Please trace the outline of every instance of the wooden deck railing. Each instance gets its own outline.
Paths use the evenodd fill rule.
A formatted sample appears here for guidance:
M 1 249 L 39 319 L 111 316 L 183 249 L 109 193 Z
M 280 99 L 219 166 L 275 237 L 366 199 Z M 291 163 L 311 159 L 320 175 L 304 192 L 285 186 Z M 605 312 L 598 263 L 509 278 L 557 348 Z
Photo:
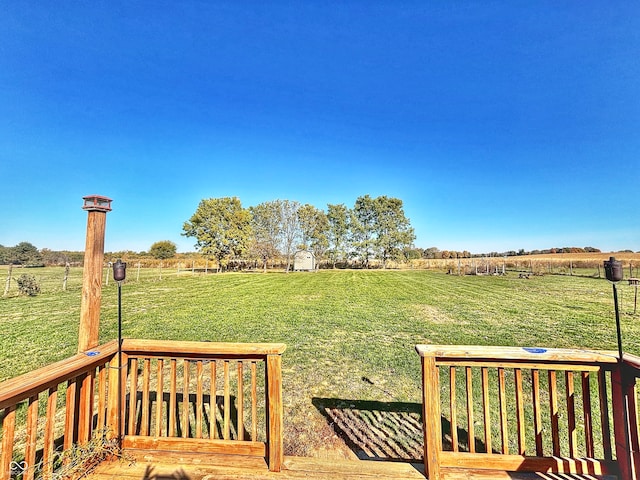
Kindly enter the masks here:
M 45 478 L 52 478 L 54 471 L 63 460 L 60 453 L 71 448 L 76 443 L 83 444 L 105 431 L 106 424 L 108 367 L 117 349 L 117 342 L 111 342 L 89 352 L 76 355 L 70 358 L 7 381 L 0 384 L 0 419 L 2 439 L 0 454 L 0 480 L 14 478 L 33 479 L 36 475 Z
M 635 378 L 639 374 L 638 363 L 628 356 L 622 368 L 616 353 L 591 351 L 555 349 L 533 349 L 508 347 L 449 346 L 419 345 L 415 348 L 422 358 L 423 385 L 424 458 L 426 475 L 431 480 L 440 478 L 440 468 L 451 467 L 521 471 L 602 474 L 611 473 L 635 479 L 638 445 L 638 425 L 636 413 Z
M 122 418 L 124 435 L 123 448 L 191 451 L 266 456 L 271 471 L 279 471 L 283 462 L 282 422 L 283 412 L 281 378 L 281 357 L 285 344 L 232 344 L 137 340 L 125 340 L 123 344 L 124 364 L 128 370 L 127 380 L 123 394 L 124 414 Z
M 127 340 L 122 343 L 122 368 L 118 368 L 117 342 L 112 342 L 46 367 L 12 379 L 0 384 L 0 480 L 15 478 L 32 479 L 36 477 L 52 478 L 65 460 L 62 453 L 95 439 L 99 442 L 121 438 L 123 449 L 183 450 L 266 456 L 271 471 L 280 471 L 283 462 L 281 359 L 285 346 L 281 344 L 245 344 Z M 117 371 L 120 370 L 122 383 L 119 387 Z

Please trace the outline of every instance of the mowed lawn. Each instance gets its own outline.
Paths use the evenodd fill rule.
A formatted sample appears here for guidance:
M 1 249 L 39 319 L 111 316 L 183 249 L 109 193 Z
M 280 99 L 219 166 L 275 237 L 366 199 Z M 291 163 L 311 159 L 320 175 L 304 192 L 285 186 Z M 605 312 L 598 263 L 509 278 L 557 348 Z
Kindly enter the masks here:
M 426 271 L 328 271 L 313 273 L 241 273 L 193 275 L 189 272 L 164 276 L 162 281 L 151 275 L 144 276 L 123 285 L 123 331 L 125 337 L 158 339 L 243 342 L 282 342 L 288 345 L 283 358 L 283 377 L 287 449 L 290 453 L 309 454 L 320 448 L 330 448 L 335 438 L 315 405 L 321 400 L 420 403 L 420 363 L 414 348 L 415 343 L 505 345 L 616 349 L 616 335 L 611 285 L 604 280 L 564 276 L 538 276 L 523 280 L 515 274 L 504 276 L 458 276 Z M 66 292 L 54 286 L 31 298 L 12 295 L 0 300 L 0 381 L 75 354 L 80 307 L 79 270 Z M 640 322 L 632 315 L 634 291 L 624 283 L 620 287 L 624 350 L 640 354 Z M 103 288 L 100 342 L 112 341 L 117 335 L 117 290 L 113 282 Z M 46 277 L 44 271 L 33 270 L 28 272 Z

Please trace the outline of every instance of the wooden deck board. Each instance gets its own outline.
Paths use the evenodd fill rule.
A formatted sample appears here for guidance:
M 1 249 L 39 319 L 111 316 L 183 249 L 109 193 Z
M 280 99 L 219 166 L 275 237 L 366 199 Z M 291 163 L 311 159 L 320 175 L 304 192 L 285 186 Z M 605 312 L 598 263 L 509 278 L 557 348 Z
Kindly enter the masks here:
M 104 462 L 86 478 L 90 480 L 228 480 L 253 479 L 258 480 L 340 479 L 349 480 L 366 479 L 387 480 L 424 480 L 423 466 L 419 464 L 396 462 L 353 460 L 342 460 L 301 457 L 285 457 L 282 472 L 270 472 L 264 458 L 253 456 L 227 455 L 208 455 L 186 452 L 162 452 L 141 450 L 127 453 L 127 459 Z M 574 475 L 547 473 L 519 473 L 491 470 L 477 470 L 457 468 L 443 468 L 441 472 L 444 480 L 617 480 L 612 476 Z
M 91 480 L 113 480 L 117 479 L 132 480 L 167 480 L 171 479 L 192 480 L 227 480 L 254 479 L 258 480 L 337 479 L 353 480 L 360 479 L 395 480 L 424 480 L 422 465 L 399 462 L 365 461 L 357 460 L 332 460 L 302 457 L 285 457 L 282 472 L 269 472 L 265 458 L 252 456 L 228 455 L 205 455 L 180 452 L 167 452 L 138 451 L 127 454 L 128 458 L 124 460 L 116 460 L 102 463 L 86 479 Z M 129 459 L 136 460 L 132 463 Z

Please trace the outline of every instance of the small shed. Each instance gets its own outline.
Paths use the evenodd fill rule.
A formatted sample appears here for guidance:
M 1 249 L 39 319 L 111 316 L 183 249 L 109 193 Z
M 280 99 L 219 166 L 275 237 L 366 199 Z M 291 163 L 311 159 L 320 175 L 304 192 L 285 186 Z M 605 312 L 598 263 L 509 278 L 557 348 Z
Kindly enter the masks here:
M 294 258 L 294 271 L 314 271 L 316 265 L 315 260 L 315 256 L 313 252 L 306 250 L 300 250 L 295 253 Z

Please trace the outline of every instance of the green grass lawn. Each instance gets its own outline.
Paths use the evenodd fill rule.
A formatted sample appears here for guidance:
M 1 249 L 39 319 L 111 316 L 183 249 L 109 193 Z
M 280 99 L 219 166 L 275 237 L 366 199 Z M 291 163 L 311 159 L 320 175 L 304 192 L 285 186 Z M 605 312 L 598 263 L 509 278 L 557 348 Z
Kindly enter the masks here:
M 135 269 L 129 269 L 129 281 L 123 287 L 123 332 L 125 337 L 159 339 L 246 342 L 282 342 L 288 344 L 283 359 L 285 418 L 290 452 L 306 454 L 307 450 L 330 444 L 333 436 L 314 404 L 321 399 L 420 403 L 420 362 L 413 345 L 421 343 L 507 345 L 617 349 L 611 285 L 604 280 L 563 276 L 539 276 L 521 280 L 517 275 L 461 277 L 426 271 L 321 271 L 317 273 L 220 274 L 196 275 L 165 271 L 160 282 L 157 270 L 143 272 L 137 282 Z M 16 296 L 14 286 L 8 297 L 0 299 L 0 381 L 75 354 L 80 308 L 81 271 L 73 269 L 66 292 L 61 289 L 63 268 L 27 269 L 41 281 L 44 291 L 36 297 Z M 640 354 L 640 326 L 632 313 L 634 290 L 620 284 L 624 350 Z M 103 289 L 100 342 L 117 338 L 117 290 L 112 280 Z M 310 440 L 320 432 L 321 440 Z M 23 273 L 14 268 L 14 276 Z

